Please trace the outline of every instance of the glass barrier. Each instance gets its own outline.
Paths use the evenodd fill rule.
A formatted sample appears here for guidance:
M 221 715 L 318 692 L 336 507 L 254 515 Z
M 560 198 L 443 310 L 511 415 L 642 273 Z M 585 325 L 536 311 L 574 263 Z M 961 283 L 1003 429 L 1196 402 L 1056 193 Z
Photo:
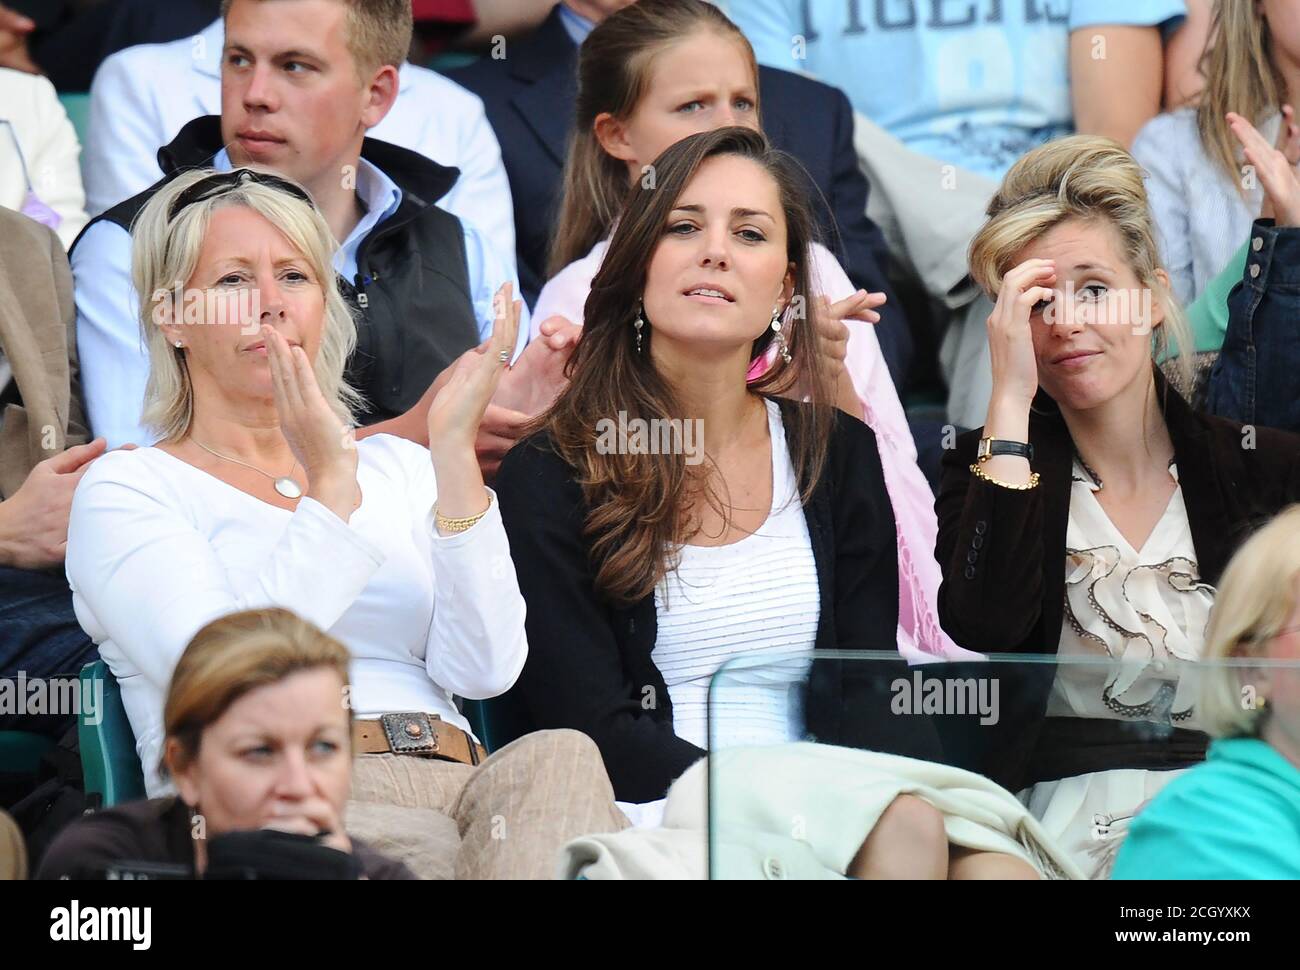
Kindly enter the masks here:
M 1259 796 L 1228 783 L 1221 803 L 1228 828 L 1241 810 L 1226 803 L 1243 797 L 1247 815 L 1252 805 L 1291 804 L 1289 844 L 1282 838 L 1275 848 L 1296 858 L 1237 860 L 1272 875 L 1300 872 L 1300 662 L 1267 660 L 1197 661 L 994 655 L 981 660 L 909 662 L 893 652 L 806 652 L 799 655 L 740 657 L 725 664 L 712 679 L 707 700 L 709 873 L 715 879 L 933 876 L 944 865 L 957 878 L 1000 864 L 1007 875 L 1093 879 L 1110 877 L 1134 819 L 1169 782 L 1205 761 L 1210 738 L 1263 732 L 1261 740 L 1216 745 L 1214 758 L 1229 754 L 1278 779 L 1264 778 Z M 1136 852 L 1143 871 L 1122 864 L 1118 876 L 1169 878 L 1160 852 Z M 1234 864 L 1226 842 L 1219 854 L 1228 869 Z

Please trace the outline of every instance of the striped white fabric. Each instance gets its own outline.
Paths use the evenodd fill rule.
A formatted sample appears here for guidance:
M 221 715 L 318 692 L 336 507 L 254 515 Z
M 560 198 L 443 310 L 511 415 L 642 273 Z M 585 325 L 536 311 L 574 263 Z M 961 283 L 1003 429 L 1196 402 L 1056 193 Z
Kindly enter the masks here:
M 709 692 L 712 675 L 730 659 L 772 653 L 773 664 L 746 663 L 743 670 L 729 671 L 714 693 L 712 740 L 719 746 L 783 743 L 801 737 L 800 687 L 809 669 L 820 609 L 820 595 L 813 552 L 777 405 L 768 402 L 773 464 L 773 504 L 767 520 L 757 532 L 733 544 L 719 547 L 685 546 L 678 567 L 656 589 L 658 636 L 652 659 L 663 676 L 672 702 L 674 733 L 703 748 L 710 748 Z

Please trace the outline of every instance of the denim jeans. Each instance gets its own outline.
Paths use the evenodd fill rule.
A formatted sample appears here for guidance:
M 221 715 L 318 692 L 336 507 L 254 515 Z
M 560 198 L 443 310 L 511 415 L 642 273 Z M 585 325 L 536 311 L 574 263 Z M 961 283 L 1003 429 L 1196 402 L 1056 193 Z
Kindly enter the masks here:
M 97 649 L 78 623 L 72 606 L 72 594 L 62 569 L 39 571 L 0 567 L 0 678 L 11 679 L 23 672 L 28 682 L 64 675 L 75 677 L 83 665 L 98 658 Z M 70 714 L 17 714 L 9 708 L 0 711 L 0 730 L 24 730 L 58 738 L 76 719 Z
M 1300 235 L 1300 228 L 1278 228 L 1269 220 L 1259 220 L 1253 225 L 1244 277 L 1228 298 L 1229 320 L 1222 349 L 1210 377 L 1206 407 L 1210 413 L 1245 424 L 1300 431 Z

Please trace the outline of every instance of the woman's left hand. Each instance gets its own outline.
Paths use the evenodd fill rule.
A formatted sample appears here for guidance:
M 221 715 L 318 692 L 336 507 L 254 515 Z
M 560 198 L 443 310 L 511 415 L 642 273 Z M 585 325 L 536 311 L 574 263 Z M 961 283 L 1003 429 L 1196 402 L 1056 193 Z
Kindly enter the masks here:
M 1283 115 L 1282 130 L 1279 136 L 1280 147 L 1270 144 L 1246 118 L 1231 112 L 1226 115 L 1230 128 L 1242 145 L 1245 158 L 1255 169 L 1264 191 L 1264 211 L 1260 216 L 1267 218 L 1267 211 L 1270 206 L 1278 227 L 1300 226 L 1300 178 L 1297 174 L 1295 154 L 1300 154 L 1300 134 L 1293 135 L 1294 114 L 1288 107 Z
M 497 312 L 491 336 L 476 349 L 477 353 L 462 357 L 450 379 L 438 392 L 430 405 L 427 419 L 430 449 L 437 465 L 437 455 L 473 455 L 475 439 L 485 411 L 507 368 L 517 339 L 522 307 L 521 301 L 513 299 L 513 285 L 507 281 L 498 292 L 494 300 Z

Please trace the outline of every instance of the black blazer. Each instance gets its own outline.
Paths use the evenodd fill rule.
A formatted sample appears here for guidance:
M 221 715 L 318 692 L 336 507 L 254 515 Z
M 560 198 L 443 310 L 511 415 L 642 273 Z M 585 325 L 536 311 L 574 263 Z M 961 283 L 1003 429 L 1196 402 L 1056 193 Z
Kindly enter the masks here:
M 588 509 L 571 468 L 558 457 L 547 433 L 528 438 L 507 454 L 495 484 L 519 584 L 526 601 L 529 658 L 507 701 L 523 708 L 534 728 L 577 728 L 593 738 L 600 749 L 617 798 L 641 803 L 662 797 L 671 783 L 705 752 L 673 734 L 671 697 L 650 655 L 656 643 L 656 611 L 653 594 L 629 607 L 614 606 L 596 593 L 589 544 L 582 531 Z M 826 470 L 805 510 L 822 598 L 816 648 L 894 651 L 898 609 L 895 525 L 873 432 L 862 423 L 837 411 Z M 819 661 L 812 666 L 805 703 L 807 728 L 817 737 L 848 744 L 898 746 L 846 711 L 881 710 L 860 695 L 880 682 L 866 677 L 865 665 Z M 885 732 L 903 729 L 895 718 L 882 724 Z M 780 401 L 784 415 L 803 405 Z M 656 700 L 648 709 L 642 703 L 648 695 Z
M 963 434 L 943 457 L 943 478 L 936 506 L 938 521 L 937 556 L 943 575 L 938 597 L 939 622 L 957 644 L 979 652 L 1055 654 L 1059 646 L 1065 604 L 1065 554 L 1074 449 L 1068 429 L 1053 401 L 1040 391 L 1031 412 L 1029 432 L 1041 485 L 1027 492 L 1007 489 L 979 480 L 969 473 L 983 429 Z M 1241 424 L 1195 412 L 1156 370 L 1157 393 L 1173 443 L 1201 579 L 1216 586 L 1232 554 L 1251 531 L 1300 497 L 1300 436 L 1257 427 L 1253 448 L 1246 448 Z M 1085 728 L 1089 751 L 1079 751 L 1080 725 L 1061 723 L 1086 719 L 1052 718 L 1048 736 L 1039 739 L 1053 668 L 1044 665 L 1042 679 L 1021 670 L 1033 699 L 1018 718 L 1005 719 L 1004 747 L 993 753 L 1000 765 L 983 768 L 1013 790 L 1031 782 L 1113 767 L 1174 767 L 1203 757 L 1205 735 L 1176 729 L 1159 744 L 1133 745 L 1129 725 L 1094 719 Z
M 546 267 L 562 191 L 561 176 L 575 111 L 577 49 L 556 8 L 534 34 L 511 45 L 509 56 L 501 60 L 484 59 L 447 75 L 482 98 L 500 145 L 513 199 L 520 289 L 531 307 L 548 278 Z M 912 339 L 904 314 L 887 279 L 888 250 L 881 231 L 865 216 L 869 186 L 859 167 L 853 143 L 854 121 L 849 101 L 841 90 L 790 72 L 760 66 L 760 81 L 764 127 L 773 144 L 794 154 L 810 176 L 809 192 L 826 245 L 837 255 L 855 286 L 890 294 L 876 330 L 892 378 L 901 389 L 912 357 Z

